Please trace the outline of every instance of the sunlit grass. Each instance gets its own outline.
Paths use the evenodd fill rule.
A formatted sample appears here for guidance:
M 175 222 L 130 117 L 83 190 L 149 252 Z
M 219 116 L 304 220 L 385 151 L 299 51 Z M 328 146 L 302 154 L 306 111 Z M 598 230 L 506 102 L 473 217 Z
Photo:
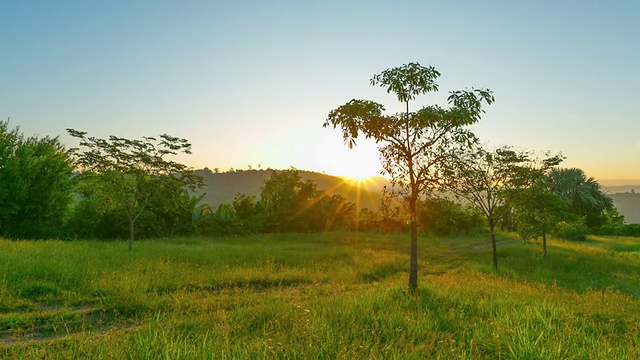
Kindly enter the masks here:
M 637 249 L 640 239 L 593 237 L 582 243 L 550 239 L 548 259 L 542 259 L 540 245 L 505 236 L 499 238 L 500 271 L 492 270 L 491 251 L 485 238 L 420 238 L 420 285 L 417 294 L 407 293 L 408 236 L 366 234 L 330 233 L 326 234 L 288 234 L 210 239 L 175 239 L 139 241 L 130 253 L 125 243 L 109 242 L 12 241 L 0 240 L 0 269 L 3 275 L 0 284 L 0 358 L 97 358 L 130 359 L 157 358 L 186 359 L 205 358 L 376 358 L 421 359 L 427 358 L 506 359 L 635 359 L 640 357 L 640 260 Z

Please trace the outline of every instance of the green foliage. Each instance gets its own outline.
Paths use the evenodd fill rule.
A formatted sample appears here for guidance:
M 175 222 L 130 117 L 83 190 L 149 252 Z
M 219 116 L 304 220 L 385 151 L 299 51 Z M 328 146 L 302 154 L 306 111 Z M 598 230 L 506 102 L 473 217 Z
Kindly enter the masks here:
M 215 212 L 208 213 L 203 219 L 198 233 L 216 236 L 282 232 L 313 232 L 337 229 L 347 230 L 355 228 L 355 205 L 347 201 L 342 195 L 336 194 L 330 195 L 318 189 L 314 181 L 301 179 L 298 171 L 294 169 L 280 171 L 273 171 L 270 178 L 265 181 L 258 201 L 252 196 L 237 194 L 232 203 L 223 203 L 218 206 Z
M 523 194 L 521 190 L 533 185 L 550 167 L 559 164 L 563 159 L 561 155 L 548 156 L 541 161 L 537 161 L 530 152 L 519 152 L 510 147 L 501 147 L 491 152 L 480 146 L 474 146 L 461 149 L 452 155 L 452 165 L 446 171 L 448 180 L 443 189 L 453 192 L 458 198 L 468 202 L 482 212 L 487 222 L 491 236 L 494 267 L 498 268 L 497 246 L 494 233 L 496 225 L 501 221 L 512 220 L 515 198 Z M 534 227 L 524 225 L 533 223 L 533 217 L 527 217 L 528 221 L 523 221 L 523 232 Z M 521 201 L 520 208 L 527 204 L 533 205 L 535 201 Z
M 407 230 L 407 221 L 400 218 L 397 213 L 392 213 L 381 211 L 373 211 L 367 208 L 361 209 L 358 215 L 358 230 L 365 231 L 383 233 L 396 233 Z
M 557 195 L 549 191 L 541 185 L 539 185 L 519 190 L 514 206 L 516 213 L 516 222 L 519 235 L 525 240 L 538 238 L 542 238 L 543 242 L 543 256 L 547 258 L 547 235 L 554 233 L 558 233 L 562 228 L 559 224 L 565 224 L 571 218 L 568 211 L 569 203 Z
M 182 216 L 187 217 L 192 215 L 174 211 L 176 205 L 182 202 L 183 208 L 188 207 L 189 199 L 184 192 L 185 187 L 193 190 L 202 184 L 202 179 L 185 165 L 165 158 L 180 153 L 191 154 L 191 144 L 186 140 L 164 134 L 158 138 L 148 137 L 138 140 L 131 140 L 114 136 L 104 139 L 88 137 L 87 133 L 67 128 L 68 133 L 79 140 L 79 144 L 84 150 L 75 149 L 76 163 L 81 172 L 80 181 L 89 183 L 94 195 L 112 204 L 126 215 L 129 228 L 129 248 L 131 249 L 135 233 L 135 223 L 141 217 L 146 218 L 147 223 L 158 222 L 150 226 L 154 228 L 157 236 L 171 234 Z M 154 220 L 147 210 L 147 206 L 153 208 Z M 183 218 L 182 224 L 189 224 L 189 220 Z
M 351 220 L 353 206 L 348 204 L 342 196 L 338 195 L 329 196 L 322 191 L 318 190 L 316 184 L 309 180 L 303 180 L 295 169 L 280 171 L 274 171 L 269 179 L 265 181 L 261 191 L 260 200 L 257 205 L 263 217 L 263 230 L 267 232 L 302 232 L 327 230 L 342 225 L 348 226 Z
M 258 204 L 255 200 L 255 196 L 248 196 L 241 194 L 237 194 L 232 204 L 233 208 L 238 224 L 239 229 L 244 233 L 249 234 L 257 233 L 261 231 L 263 227 L 263 217 Z
M 122 208 L 100 189 L 102 183 L 89 177 L 85 177 L 77 183 L 76 192 L 79 198 L 71 210 L 71 215 L 67 223 L 67 237 L 72 238 L 114 239 L 129 237 L 130 233 L 129 221 Z M 197 234 L 206 210 L 207 206 L 200 203 L 200 199 L 189 194 L 187 190 L 174 183 L 175 189 L 162 189 L 163 197 L 150 199 L 149 203 L 136 219 L 136 237 L 141 238 L 177 236 L 182 235 Z
M 409 222 L 411 229 L 411 269 L 409 283 L 411 289 L 417 288 L 417 212 L 416 203 L 419 197 L 444 181 L 444 171 L 449 165 L 447 160 L 461 144 L 468 146 L 476 141 L 475 134 L 463 127 L 478 122 L 483 111 L 482 104 L 490 104 L 495 100 L 490 90 L 475 89 L 450 92 L 448 99 L 449 108 L 444 108 L 438 105 L 427 106 L 410 113 L 409 102 L 419 95 L 439 90 L 436 81 L 440 74 L 433 66 L 425 67 L 417 63 L 410 63 L 375 74 L 370 82 L 374 86 L 378 85 L 395 94 L 398 100 L 406 106 L 406 112 L 390 115 L 383 114 L 384 106 L 369 100 L 353 100 L 329 112 L 323 127 L 341 128 L 345 142 L 351 149 L 359 135 L 374 139 L 378 145 L 383 169 L 389 176 L 393 185 L 395 195 L 402 196 L 408 205 Z
M 553 233 L 558 223 L 563 222 L 568 220 L 569 216 L 568 212 L 569 204 L 566 200 L 540 186 L 534 186 L 529 188 L 519 190 L 514 206 L 516 214 L 516 221 L 518 232 L 523 239 L 533 239 Z
M 61 236 L 68 206 L 72 200 L 72 163 L 67 151 L 57 138 L 43 137 L 24 137 L 18 128 L 10 129 L 8 121 L 0 121 L 0 234 L 11 238 L 49 238 Z
M 586 240 L 586 235 L 591 232 L 589 228 L 585 225 L 583 218 L 572 219 L 572 220 L 559 222 L 554 228 L 552 233 L 557 237 L 569 240 Z
M 595 229 L 593 229 L 597 234 L 602 235 L 633 236 L 640 237 L 640 224 L 635 223 L 633 224 L 626 224 L 624 216 L 622 215 L 615 208 L 610 210 L 605 210 L 603 214 L 605 221 L 603 225 Z
M 439 235 L 452 235 L 477 234 L 486 231 L 486 221 L 484 217 L 475 207 L 469 206 L 465 206 L 447 199 L 439 198 L 428 198 L 430 199 L 418 201 L 418 221 L 421 229 L 428 233 Z
M 214 234 L 220 236 L 225 236 L 246 233 L 242 227 L 242 222 L 237 217 L 233 204 L 225 203 L 221 203 L 211 217 L 208 218 L 208 231 L 203 232 L 206 234 Z
M 432 66 L 424 67 L 417 63 L 410 63 L 399 67 L 386 70 L 379 74 L 373 76 L 370 82 L 373 87 L 377 85 L 387 88 L 387 93 L 394 93 L 397 97 L 399 102 L 404 103 L 414 100 L 417 95 L 425 94 L 434 91 L 438 91 L 438 84 L 434 82 L 441 74 Z
M 126 238 L 128 235 L 128 221 L 125 214 L 113 203 L 106 198 L 102 197 L 88 181 L 83 181 L 78 183 L 76 190 L 77 196 L 82 197 L 71 207 L 71 213 L 66 225 L 66 233 L 68 238 L 75 239 L 109 239 Z
M 247 196 L 243 194 L 237 194 L 232 203 L 223 203 L 218 206 L 216 210 L 204 218 L 202 224 L 201 234 L 218 236 L 239 235 L 254 234 L 264 232 L 264 221 L 265 217 L 259 205 L 255 200 L 255 196 Z
M 640 224 L 626 224 L 614 235 L 627 236 L 640 237 Z
M 603 212 L 614 208 L 612 199 L 604 194 L 598 182 L 593 178 L 587 178 L 582 169 L 572 168 L 561 168 L 559 169 L 554 169 L 546 176 L 544 180 L 549 190 L 570 202 L 570 209 L 572 213 L 585 218 L 586 227 L 593 228 L 604 225 L 606 218 Z
M 355 204 L 349 201 L 343 196 L 339 194 L 334 194 L 329 197 L 323 197 L 321 201 L 324 203 L 323 206 L 324 211 L 328 220 L 325 230 L 356 230 L 358 219 L 357 220 L 358 208 Z
M 262 187 L 259 205 L 264 214 L 265 220 L 265 229 L 267 232 L 288 231 L 306 231 L 307 223 L 306 219 L 312 211 L 311 209 L 320 195 L 314 182 L 302 180 L 295 169 L 282 171 L 275 171 Z

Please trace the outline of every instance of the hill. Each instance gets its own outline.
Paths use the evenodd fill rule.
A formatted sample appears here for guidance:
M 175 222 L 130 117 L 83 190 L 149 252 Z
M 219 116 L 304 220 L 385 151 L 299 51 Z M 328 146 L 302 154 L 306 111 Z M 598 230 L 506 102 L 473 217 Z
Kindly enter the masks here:
M 601 182 L 602 184 L 602 189 L 613 199 L 614 203 L 620 214 L 624 216 L 627 223 L 631 224 L 636 223 L 640 223 L 640 180 L 605 180 Z
M 626 179 L 622 180 L 618 179 L 607 179 L 603 180 L 598 181 L 602 187 L 605 191 L 613 193 L 618 192 L 628 191 L 632 188 L 636 188 L 636 191 L 640 190 L 640 179 Z M 619 191 L 622 189 L 627 189 L 625 190 Z
M 214 173 L 207 169 L 201 169 L 194 172 L 203 177 L 206 186 L 196 193 L 200 194 L 205 193 L 203 201 L 214 207 L 224 202 L 232 202 L 236 194 L 242 194 L 259 198 L 261 189 L 265 181 L 270 178 L 273 170 L 240 170 L 232 172 Z M 299 170 L 299 174 L 302 179 L 314 181 L 319 189 L 325 191 L 328 195 L 339 194 L 345 197 L 348 201 L 358 204 L 363 208 L 377 209 L 381 196 L 380 190 L 386 181 L 384 178 L 375 179 L 375 181 L 358 183 L 334 176 L 315 172 Z
M 271 175 L 274 170 L 238 170 L 233 172 L 215 173 L 207 169 L 199 169 L 194 172 L 205 179 L 205 187 L 198 192 L 198 194 L 206 193 L 203 201 L 215 207 L 224 202 L 232 202 L 236 194 L 242 194 L 259 198 L 261 189 L 264 183 Z M 375 177 L 367 181 L 358 182 L 348 179 L 310 171 L 298 170 L 301 178 L 310 180 L 316 183 L 319 189 L 325 191 L 328 195 L 339 194 L 343 196 L 353 203 L 360 203 L 362 208 L 377 209 L 381 196 L 381 189 L 390 183 L 383 177 Z M 624 216 L 627 223 L 640 223 L 640 184 L 628 184 L 612 183 L 607 186 L 603 186 L 603 190 L 612 198 L 617 209 Z
M 632 224 L 633 223 L 640 223 L 640 193 L 636 192 L 626 192 L 624 193 L 607 194 L 613 199 L 615 205 L 618 210 L 620 214 L 624 215 L 626 223 Z

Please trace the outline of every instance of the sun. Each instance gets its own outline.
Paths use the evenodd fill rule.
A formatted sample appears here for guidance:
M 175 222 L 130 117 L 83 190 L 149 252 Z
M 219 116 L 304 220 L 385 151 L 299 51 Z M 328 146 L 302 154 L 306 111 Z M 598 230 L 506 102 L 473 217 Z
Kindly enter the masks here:
M 354 167 L 350 169 L 347 173 L 342 176 L 347 182 L 355 183 L 359 183 L 371 181 L 372 178 L 377 175 L 372 174 L 370 169 Z
M 371 189 L 378 188 L 377 182 L 375 180 L 376 175 L 372 175 L 364 173 L 364 174 L 359 175 L 345 176 L 341 176 L 344 182 L 349 185 L 359 189 L 366 189 L 370 190 Z

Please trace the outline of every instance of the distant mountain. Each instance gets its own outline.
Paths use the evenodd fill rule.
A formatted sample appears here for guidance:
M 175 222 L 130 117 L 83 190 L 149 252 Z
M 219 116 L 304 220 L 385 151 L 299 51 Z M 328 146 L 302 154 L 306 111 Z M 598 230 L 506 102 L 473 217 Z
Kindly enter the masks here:
M 615 205 L 618 210 L 620 214 L 624 215 L 626 223 L 640 223 L 640 192 L 634 192 L 617 193 L 613 194 L 608 194 L 613 200 Z
M 207 169 L 194 171 L 198 175 L 202 176 L 205 182 L 205 187 L 197 192 L 199 194 L 206 193 L 202 201 L 214 207 L 224 202 L 232 202 L 236 194 L 243 194 L 249 196 L 254 196 L 259 199 L 262 186 L 266 180 L 270 178 L 273 170 L 240 170 L 232 172 L 214 173 Z M 328 195 L 341 194 L 350 202 L 359 203 L 362 208 L 377 209 L 381 196 L 381 187 L 386 184 L 386 179 L 381 177 L 370 182 L 355 182 L 342 178 L 315 172 L 298 170 L 300 178 L 311 180 L 317 184 L 318 189 L 325 191 Z
M 626 223 L 640 223 L 640 180 L 603 180 L 600 183 L 604 192 L 613 199 L 614 203 L 620 214 L 624 215 Z
M 632 192 L 630 191 L 640 192 L 640 183 L 636 184 L 619 185 L 611 186 L 602 186 L 603 191 L 604 191 L 609 194 L 621 193 Z
M 214 207 L 224 202 L 232 202 L 236 194 L 242 194 L 255 197 L 259 200 L 261 188 L 266 180 L 271 176 L 273 170 L 239 170 L 234 172 L 214 173 L 207 169 L 194 171 L 205 179 L 205 187 L 198 192 L 198 194 L 206 193 L 203 201 Z M 328 195 L 341 194 L 350 201 L 354 203 L 360 202 L 362 208 L 377 209 L 380 202 L 382 188 L 389 185 L 389 181 L 382 177 L 375 177 L 365 182 L 356 182 L 347 178 L 342 178 L 321 173 L 298 170 L 301 178 L 314 181 L 320 189 L 326 191 Z M 627 223 L 640 223 L 640 183 L 627 185 L 622 182 L 605 182 L 608 186 L 602 185 L 603 190 L 612 198 L 617 209 L 624 216 Z
M 640 179 L 627 179 L 623 180 L 617 179 L 610 179 L 606 180 L 598 180 L 598 181 L 603 188 L 620 187 L 629 186 L 633 186 L 640 187 Z

